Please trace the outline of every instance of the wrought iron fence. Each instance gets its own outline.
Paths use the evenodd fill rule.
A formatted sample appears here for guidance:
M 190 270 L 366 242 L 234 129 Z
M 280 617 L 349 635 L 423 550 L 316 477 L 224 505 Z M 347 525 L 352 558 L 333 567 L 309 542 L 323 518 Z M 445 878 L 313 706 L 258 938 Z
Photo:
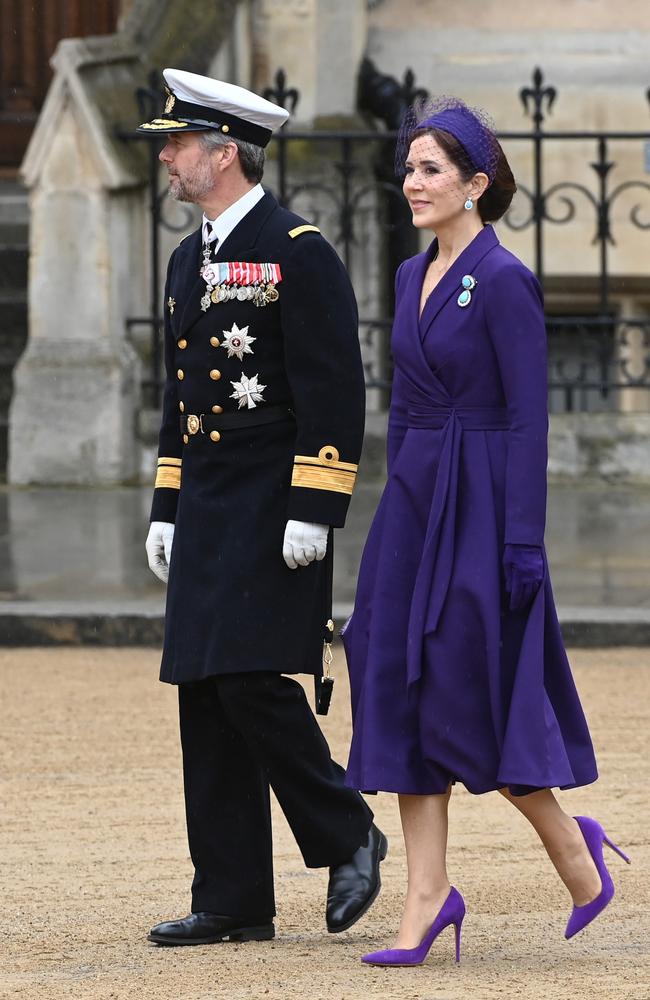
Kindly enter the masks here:
M 502 224 L 516 234 L 531 232 L 534 269 L 548 294 L 549 374 L 550 403 L 553 410 L 616 408 L 622 391 L 650 390 L 650 317 L 621 313 L 619 280 L 612 272 L 610 258 L 617 241 L 650 230 L 650 182 L 626 175 L 619 180 L 612 150 L 621 142 L 649 154 L 650 131 L 546 131 L 546 118 L 558 97 L 555 87 L 546 85 L 541 70 L 534 70 L 531 85 L 520 89 L 520 101 L 532 124 L 529 130 L 498 133 L 509 150 L 522 143 L 530 155 L 530 183 L 518 182 L 518 195 Z M 393 274 L 399 262 L 418 251 L 417 235 L 393 171 L 395 126 L 404 108 L 416 97 L 426 96 L 409 70 L 401 83 L 378 73 L 371 63 L 363 64 L 360 90 L 362 111 L 384 118 L 383 127 L 358 131 L 293 131 L 284 127 L 269 147 L 269 177 L 280 202 L 319 223 L 339 252 L 352 278 L 360 303 L 362 341 L 368 387 L 382 391 L 390 386 L 391 368 L 388 345 L 393 303 Z M 597 263 L 583 280 L 583 308 L 562 312 L 545 267 L 545 236 L 555 227 L 586 226 L 591 212 L 591 245 L 597 251 Z M 159 187 L 158 147 L 152 142 L 149 157 L 151 275 L 150 316 L 131 318 L 130 325 L 147 324 L 151 331 L 151 363 L 146 385 L 155 406 L 159 400 L 161 377 L 161 344 L 160 229 L 185 230 L 185 225 L 172 224 L 165 215 L 166 190 Z M 580 166 L 591 172 L 592 184 L 571 178 L 546 184 L 549 165 L 548 149 L 569 149 L 571 143 L 584 153 L 585 143 L 594 150 Z M 294 112 L 300 97 L 280 70 L 264 96 Z M 156 79 L 137 93 L 143 118 L 154 116 L 161 102 Z M 637 299 L 650 298 L 648 269 L 635 277 Z M 645 208 L 637 201 L 624 207 L 631 193 L 645 197 Z

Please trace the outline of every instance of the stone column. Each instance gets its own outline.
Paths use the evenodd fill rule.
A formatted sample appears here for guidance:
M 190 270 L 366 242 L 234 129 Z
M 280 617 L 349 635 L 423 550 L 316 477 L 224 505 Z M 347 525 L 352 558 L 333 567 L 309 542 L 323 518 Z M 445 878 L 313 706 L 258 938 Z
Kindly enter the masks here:
M 252 7 L 253 57 L 251 86 L 259 92 L 270 84 L 276 69 L 285 69 L 289 85 L 300 90 L 300 100 L 296 114 L 296 123 L 309 124 L 321 117 L 350 116 L 355 112 L 357 74 L 366 43 L 367 17 L 365 0 L 254 0 Z
M 9 481 L 18 484 L 36 483 L 107 484 L 127 481 L 136 475 L 138 463 L 135 429 L 140 379 L 139 362 L 127 339 L 126 317 L 139 311 L 135 300 L 144 290 L 144 254 L 141 184 L 117 154 L 115 142 L 81 77 L 84 64 L 89 61 L 89 51 L 82 40 L 62 41 L 54 58 L 55 78 L 23 164 L 23 177 L 30 191 L 31 229 L 29 276 L 29 341 L 15 372 L 15 388 L 10 417 Z

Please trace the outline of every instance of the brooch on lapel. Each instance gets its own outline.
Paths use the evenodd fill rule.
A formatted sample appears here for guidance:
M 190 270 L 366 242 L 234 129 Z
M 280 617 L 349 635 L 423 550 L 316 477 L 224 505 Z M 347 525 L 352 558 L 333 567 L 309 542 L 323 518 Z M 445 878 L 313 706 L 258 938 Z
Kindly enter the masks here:
M 458 306 L 462 308 L 467 307 L 471 301 L 471 292 L 476 287 L 477 283 L 476 279 L 470 274 L 463 276 L 461 284 L 463 289 L 459 295 L 457 301 Z
M 230 262 L 208 262 L 203 265 L 200 272 L 207 288 L 201 299 L 201 309 L 206 312 L 210 305 L 237 299 L 239 301 L 251 301 L 257 306 L 265 306 L 278 300 L 279 294 L 276 285 L 282 280 L 280 265 L 276 263 Z

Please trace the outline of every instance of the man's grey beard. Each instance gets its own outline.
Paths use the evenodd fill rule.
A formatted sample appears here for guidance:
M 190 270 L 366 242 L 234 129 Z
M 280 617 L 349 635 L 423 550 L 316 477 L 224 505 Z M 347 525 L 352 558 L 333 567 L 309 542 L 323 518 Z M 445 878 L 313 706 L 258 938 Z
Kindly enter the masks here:
M 169 192 L 172 198 L 177 201 L 195 203 L 212 191 L 215 184 L 208 155 L 198 163 L 193 174 L 183 180 L 177 175 L 170 175 L 170 185 Z

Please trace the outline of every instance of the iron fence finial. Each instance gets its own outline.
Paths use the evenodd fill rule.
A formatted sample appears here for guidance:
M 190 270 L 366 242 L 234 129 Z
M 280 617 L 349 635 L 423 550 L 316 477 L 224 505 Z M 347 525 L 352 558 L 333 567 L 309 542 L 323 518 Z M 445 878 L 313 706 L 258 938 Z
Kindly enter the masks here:
M 275 86 L 266 88 L 261 95 L 266 99 L 272 101 L 292 114 L 294 113 L 300 97 L 299 92 L 296 88 L 286 86 L 287 80 L 286 72 L 281 68 L 276 71 L 274 79 Z M 289 107 L 287 101 L 291 102 Z
M 533 87 L 522 87 L 519 94 L 526 115 L 530 114 L 529 100 L 533 105 L 533 118 L 535 129 L 539 131 L 544 120 L 543 105 L 546 101 L 547 113 L 551 113 L 557 94 L 556 88 L 552 86 L 543 86 L 544 76 L 540 68 L 536 67 L 532 75 Z

